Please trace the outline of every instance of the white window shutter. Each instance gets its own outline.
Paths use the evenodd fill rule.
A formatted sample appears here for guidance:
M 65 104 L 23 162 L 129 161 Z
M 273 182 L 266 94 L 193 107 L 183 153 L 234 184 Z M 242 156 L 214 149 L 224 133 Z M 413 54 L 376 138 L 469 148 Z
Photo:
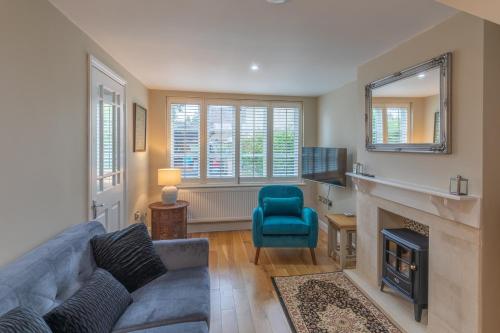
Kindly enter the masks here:
M 212 179 L 226 179 L 235 177 L 236 141 L 236 107 L 231 105 L 208 105 L 207 114 L 207 178 Z
M 375 144 L 380 144 L 384 143 L 384 119 L 383 115 L 384 113 L 382 108 L 373 108 L 372 115 L 372 143 Z
M 267 116 L 268 108 L 265 106 L 241 106 L 240 111 L 240 176 L 242 178 L 261 178 L 267 176 Z
M 390 107 L 386 109 L 387 125 L 387 143 L 391 144 L 408 143 L 408 108 L 402 108 Z
M 409 114 L 409 107 L 389 106 L 384 105 L 382 106 L 377 106 L 372 108 L 372 144 L 392 144 L 409 143 L 409 123 L 410 119 Z
M 200 129 L 201 107 L 199 104 L 173 103 L 170 106 L 170 167 L 182 169 L 182 177 L 187 179 L 192 178 L 200 178 Z
M 273 133 L 272 144 L 273 160 L 272 169 L 273 177 L 298 177 L 299 167 L 298 169 L 299 159 L 300 113 L 299 107 L 273 107 Z

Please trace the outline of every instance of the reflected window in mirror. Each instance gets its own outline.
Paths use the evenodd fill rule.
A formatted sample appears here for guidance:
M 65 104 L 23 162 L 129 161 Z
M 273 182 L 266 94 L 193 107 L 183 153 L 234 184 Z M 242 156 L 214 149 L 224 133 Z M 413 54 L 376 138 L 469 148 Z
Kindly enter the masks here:
M 378 121 L 382 120 L 383 134 L 383 139 L 377 132 L 377 140 L 372 143 L 397 144 L 420 143 L 435 143 L 435 113 L 439 111 L 439 91 L 440 87 L 439 74 L 439 68 L 433 68 L 408 78 L 394 82 L 373 90 L 372 101 L 372 116 Z M 380 126 L 374 122 L 372 127 L 378 130 Z M 382 116 L 378 115 L 381 111 L 382 109 Z
M 410 143 L 411 123 L 411 104 L 402 104 L 398 105 L 392 104 L 378 104 L 373 107 L 372 114 L 372 127 L 373 131 L 372 135 L 374 143 L 381 144 L 387 143 L 391 144 L 404 143 Z

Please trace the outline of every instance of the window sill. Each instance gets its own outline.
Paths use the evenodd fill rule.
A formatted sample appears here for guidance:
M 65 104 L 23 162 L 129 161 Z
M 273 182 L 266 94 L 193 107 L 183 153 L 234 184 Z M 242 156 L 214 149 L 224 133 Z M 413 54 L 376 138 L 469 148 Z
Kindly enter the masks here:
M 271 182 L 257 183 L 253 183 L 233 184 L 235 183 L 227 184 L 186 184 L 178 185 L 177 188 L 180 189 L 185 189 L 208 188 L 257 188 L 262 187 L 268 185 L 286 185 L 303 186 L 307 185 L 303 182 L 287 182 L 275 183 Z

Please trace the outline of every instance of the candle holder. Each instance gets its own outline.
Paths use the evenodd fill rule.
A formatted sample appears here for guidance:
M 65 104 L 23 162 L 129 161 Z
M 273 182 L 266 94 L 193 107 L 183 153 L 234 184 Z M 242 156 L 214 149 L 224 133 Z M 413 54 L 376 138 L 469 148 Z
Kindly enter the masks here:
M 450 194 L 457 195 L 467 195 L 468 193 L 468 179 L 462 177 L 462 176 L 458 175 L 455 177 L 450 178 L 450 189 L 449 187 Z

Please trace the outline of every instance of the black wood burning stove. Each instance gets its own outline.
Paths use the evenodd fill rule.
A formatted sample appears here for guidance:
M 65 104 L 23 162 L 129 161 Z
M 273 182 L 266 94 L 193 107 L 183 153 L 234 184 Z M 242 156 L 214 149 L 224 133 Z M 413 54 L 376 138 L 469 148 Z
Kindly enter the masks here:
M 416 321 L 421 321 L 422 309 L 427 308 L 428 292 L 428 246 L 429 242 L 428 237 L 406 228 L 399 229 L 382 229 L 383 242 L 382 278 L 381 291 L 387 285 L 414 304 L 414 315 Z

